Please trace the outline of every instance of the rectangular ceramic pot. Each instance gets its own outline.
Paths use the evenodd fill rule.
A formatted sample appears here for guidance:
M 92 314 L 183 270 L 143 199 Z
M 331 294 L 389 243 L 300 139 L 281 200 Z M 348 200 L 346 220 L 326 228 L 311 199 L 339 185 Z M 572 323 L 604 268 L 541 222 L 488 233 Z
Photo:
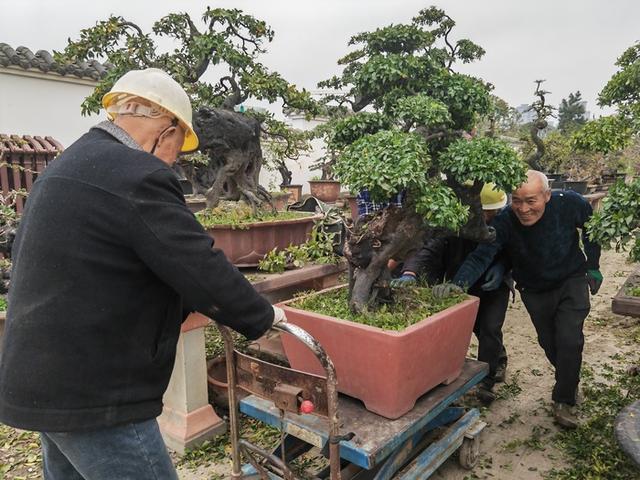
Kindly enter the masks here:
M 307 241 L 312 230 L 314 223 L 320 216 L 312 214 L 304 216 L 302 213 L 300 218 L 257 222 L 240 226 L 222 225 L 215 225 L 207 229 L 208 233 L 214 238 L 214 247 L 221 249 L 231 263 L 239 267 L 255 267 L 274 247 L 283 250 L 292 245 L 299 245 Z
M 636 269 L 627 279 L 612 300 L 612 312 L 616 314 L 636 317 L 640 317 L 640 297 L 631 296 L 627 294 L 627 290 L 632 287 L 638 286 L 640 283 L 640 269 Z
M 467 300 L 429 317 L 401 331 L 389 331 L 287 306 L 291 301 L 283 303 L 288 321 L 303 328 L 319 341 L 335 365 L 340 392 L 359 399 L 365 404 L 366 409 L 387 418 L 395 419 L 410 411 L 419 397 L 440 384 L 449 384 L 459 376 L 468 350 L 480 299 L 470 296 Z M 289 335 L 282 334 L 283 346 L 292 368 L 324 376 L 324 371 L 315 357 L 305 346 Z

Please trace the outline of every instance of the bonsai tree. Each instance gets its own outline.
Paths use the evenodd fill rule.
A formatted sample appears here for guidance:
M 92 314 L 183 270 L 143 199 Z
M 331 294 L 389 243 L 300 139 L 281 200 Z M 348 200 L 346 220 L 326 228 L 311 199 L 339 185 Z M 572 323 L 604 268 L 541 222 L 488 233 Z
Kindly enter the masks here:
M 547 117 L 553 116 L 554 107 L 547 105 L 545 95 L 551 93 L 540 88 L 544 80 L 536 80 L 536 89 L 534 93 L 539 99 L 534 101 L 527 111 L 533 110 L 536 114 L 536 119 L 531 123 L 529 131 L 530 139 L 537 149 L 527 157 L 526 161 L 532 169 L 539 170 L 543 169 L 541 161 L 545 154 L 545 145 L 543 141 L 540 137 L 540 132 L 548 127 Z
M 612 77 L 599 94 L 598 103 L 603 106 L 612 106 L 617 108 L 617 114 L 589 122 L 575 135 L 574 140 L 577 148 L 604 153 L 616 152 L 637 142 L 640 129 L 640 57 L 640 42 L 627 49 L 618 59 L 616 65 L 621 68 Z M 605 248 L 615 245 L 616 250 L 622 250 L 631 242 L 630 258 L 635 261 L 640 261 L 640 181 L 636 180 L 629 184 L 619 182 L 609 192 L 603 202 L 602 209 L 594 214 L 588 225 L 588 230 L 591 238 L 599 243 Z
M 268 193 L 257 181 L 264 161 L 260 141 L 264 135 L 286 143 L 284 157 L 277 148 L 276 158 L 295 157 L 297 149 L 304 146 L 299 137 L 270 114 L 244 110 L 243 103 L 250 99 L 282 102 L 284 108 L 292 108 L 313 114 L 318 108 L 308 92 L 299 90 L 275 72 L 270 72 L 258 59 L 265 52 L 264 45 L 273 39 L 274 33 L 266 23 L 236 9 L 207 8 L 198 24 L 185 13 L 170 14 L 155 22 L 150 32 L 146 33 L 137 25 L 116 15 L 81 31 L 79 39 L 69 42 L 64 51 L 56 56 L 63 61 L 89 61 L 97 59 L 110 61 L 108 73 L 82 105 L 83 114 L 99 112 L 101 98 L 121 75 L 132 69 L 156 67 L 167 71 L 185 88 L 197 109 L 194 118 L 194 128 L 200 140 L 200 151 L 207 155 L 209 161 L 180 162 L 185 174 L 193 183 L 195 192 L 204 194 L 210 207 L 216 206 L 221 199 L 245 201 L 255 209 L 270 199 Z M 212 68 L 224 73 L 214 84 L 203 80 L 203 75 Z M 167 36 L 176 47 L 167 51 L 160 51 L 157 42 Z
M 355 312 L 375 308 L 379 301 L 389 299 L 387 261 L 392 258 L 401 259 L 421 245 L 425 235 L 442 235 L 454 232 L 478 241 L 491 241 L 495 233 L 484 224 L 479 194 L 484 183 L 491 182 L 509 192 L 524 179 L 525 166 L 509 146 L 495 138 L 472 138 L 468 135 L 479 117 L 487 114 L 490 107 L 490 86 L 479 79 L 453 71 L 455 62 L 467 63 L 481 58 L 485 50 L 467 39 L 452 40 L 450 35 L 456 23 L 440 9 L 431 7 L 421 11 L 410 23 L 393 25 L 354 35 L 349 43 L 357 48 L 338 61 L 344 68 L 342 74 L 318 84 L 342 92 L 327 97 L 334 107 L 347 109 L 349 114 L 334 121 L 329 146 L 339 152 L 334 167 L 335 176 L 354 191 L 366 191 L 377 202 L 384 202 L 402 191 L 404 198 L 402 208 L 390 205 L 357 222 L 348 234 L 345 250 L 350 269 L 350 306 Z

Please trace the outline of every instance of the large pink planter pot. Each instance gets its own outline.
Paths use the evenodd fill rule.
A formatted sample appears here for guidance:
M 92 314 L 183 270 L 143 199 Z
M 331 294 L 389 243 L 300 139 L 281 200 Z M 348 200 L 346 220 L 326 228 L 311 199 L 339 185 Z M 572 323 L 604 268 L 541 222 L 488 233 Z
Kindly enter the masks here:
M 273 248 L 284 249 L 291 245 L 299 245 L 307 241 L 315 221 L 319 216 L 312 214 L 298 218 L 286 220 L 253 223 L 233 228 L 229 225 L 216 225 L 207 229 L 208 233 L 215 239 L 214 246 L 222 250 L 230 262 L 239 267 L 255 267 Z
M 436 386 L 453 382 L 460 374 L 468 350 L 480 299 L 471 297 L 463 302 L 425 319 L 401 331 L 387 331 L 377 328 L 290 307 L 286 302 L 282 304 L 287 316 L 288 321 L 303 328 L 319 341 L 335 365 L 339 391 L 363 401 L 367 410 L 391 419 L 398 418 L 411 410 L 419 397 Z M 316 358 L 305 346 L 289 335 L 282 333 L 282 343 L 292 368 L 324 376 L 324 372 Z

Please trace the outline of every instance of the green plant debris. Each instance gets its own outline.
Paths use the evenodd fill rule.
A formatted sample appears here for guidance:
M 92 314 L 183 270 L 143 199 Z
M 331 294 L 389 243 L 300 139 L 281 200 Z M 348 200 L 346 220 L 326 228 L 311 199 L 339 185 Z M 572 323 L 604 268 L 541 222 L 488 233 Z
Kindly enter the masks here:
M 0 423 L 0 479 L 32 479 L 41 478 L 42 473 L 41 464 L 42 459 L 39 438 L 37 433 L 33 432 L 18 430 Z
M 382 305 L 377 311 L 360 314 L 353 314 L 348 305 L 348 291 L 346 287 L 314 295 L 310 295 L 295 301 L 290 306 L 338 318 L 389 330 L 402 330 L 422 320 L 427 317 L 459 303 L 468 297 L 464 295 L 455 295 L 441 299 L 434 298 L 430 287 L 413 287 L 395 291 L 395 299 L 394 303 Z
M 625 293 L 630 296 L 636 297 L 640 297 L 640 285 L 635 285 L 627 287 Z
M 508 400 L 512 399 L 518 396 L 522 392 L 522 388 L 519 384 L 520 371 L 518 369 L 511 377 L 510 381 L 505 383 L 501 386 L 497 392 L 496 397 L 497 399 Z
M 229 431 L 224 434 L 220 435 L 209 441 L 206 441 L 198 447 L 193 449 L 188 449 L 185 454 L 176 464 L 176 466 L 185 466 L 192 469 L 215 462 L 218 463 L 226 459 L 230 461 L 231 457 L 230 438 Z M 277 443 L 280 438 L 280 434 L 279 430 L 242 414 L 239 415 L 240 429 L 240 437 L 260 447 L 265 448 L 272 447 Z
M 590 368 L 583 368 L 582 387 L 585 399 L 580 409 L 583 417 L 583 423 L 577 430 L 560 432 L 555 441 L 569 458 L 569 467 L 551 470 L 545 477 L 550 480 L 574 480 L 578 479 L 619 480 L 640 479 L 640 474 L 632 462 L 619 447 L 614 435 L 614 420 L 621 409 L 640 398 L 640 376 L 628 374 L 624 368 L 615 368 L 605 365 L 601 374 L 605 381 L 596 381 Z
M 0 311 L 6 311 L 7 309 L 7 301 L 6 297 L 2 296 L 0 296 Z
M 276 212 L 265 209 L 254 212 L 250 206 L 241 202 L 222 202 L 218 207 L 205 209 L 196 213 L 196 217 L 204 228 L 209 228 L 218 225 L 229 225 L 233 228 L 247 228 L 248 224 L 259 222 L 265 222 L 277 220 L 291 220 L 306 217 L 310 215 L 308 212 Z

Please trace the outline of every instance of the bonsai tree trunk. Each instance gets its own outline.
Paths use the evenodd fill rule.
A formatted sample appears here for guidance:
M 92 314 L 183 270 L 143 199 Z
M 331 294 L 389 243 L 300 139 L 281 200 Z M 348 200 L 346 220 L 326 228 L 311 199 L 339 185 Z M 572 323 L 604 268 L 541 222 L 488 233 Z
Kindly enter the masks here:
M 183 165 L 184 172 L 194 186 L 195 193 L 205 194 L 208 207 L 215 207 L 222 199 L 234 201 L 243 200 L 255 210 L 263 203 L 271 203 L 270 195 L 259 183 L 259 176 L 263 161 L 260 139 L 260 123 L 254 118 L 227 109 L 202 107 L 195 113 L 194 128 L 200 140 L 200 150 L 209 157 L 208 165 Z
M 393 259 L 403 259 L 421 247 L 426 238 L 447 235 L 452 233 L 441 229 L 428 228 L 421 216 L 417 214 L 411 200 L 407 198 L 402 208 L 393 205 L 376 212 L 371 219 L 359 219 L 349 233 L 343 250 L 349 265 L 349 305 L 353 312 L 364 312 L 375 307 L 377 303 L 392 301 L 389 285 L 391 272 L 387 268 L 388 260 Z M 462 201 L 470 207 L 468 222 L 460 229 L 459 235 L 479 243 L 493 241 L 495 237 L 495 230 L 485 224 L 479 196 L 482 186 L 482 182 L 477 182 L 471 187 L 464 186 L 452 181 L 450 185 Z
M 292 179 L 292 172 L 289 170 L 284 162 L 278 164 L 277 169 L 282 179 L 281 187 L 282 186 L 286 186 L 291 185 Z
M 536 147 L 536 151 L 531 154 L 527 159 L 527 163 L 533 170 L 542 170 L 542 166 L 540 162 L 546 151 L 544 143 L 537 133 L 547 127 L 547 123 L 545 119 L 540 119 L 532 123 L 530 130 L 531 139 Z
M 373 218 L 366 222 L 357 221 L 345 244 L 344 254 L 349 264 L 349 304 L 351 309 L 356 312 L 363 312 L 375 306 L 376 302 L 385 300 L 390 298 L 389 284 L 390 274 L 387 268 L 387 261 L 392 258 L 403 258 L 421 246 L 424 230 L 422 218 L 415 213 L 412 208 L 401 208 L 390 206 L 376 213 Z

